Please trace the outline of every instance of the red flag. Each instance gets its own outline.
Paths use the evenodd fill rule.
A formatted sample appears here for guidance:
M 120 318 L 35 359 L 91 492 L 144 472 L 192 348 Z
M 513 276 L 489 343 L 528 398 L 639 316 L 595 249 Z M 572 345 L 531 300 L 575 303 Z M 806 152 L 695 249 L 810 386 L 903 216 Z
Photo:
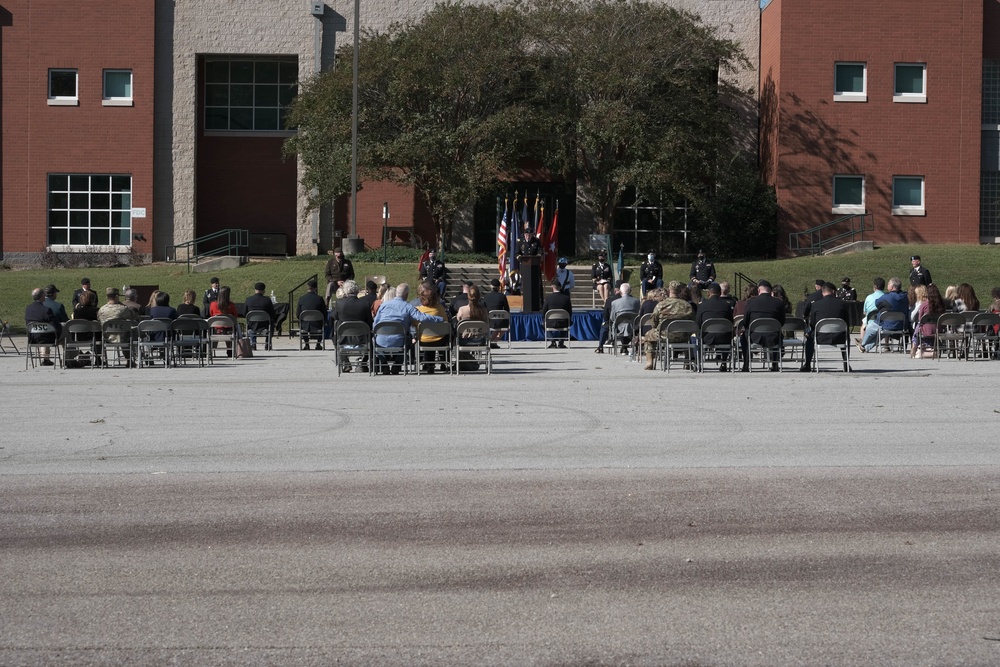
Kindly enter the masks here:
M 547 239 L 543 241 L 545 250 L 544 265 L 544 272 L 548 280 L 552 280 L 556 274 L 557 246 L 558 224 L 558 205 L 555 210 L 551 224 L 548 230 Z
M 418 274 L 422 267 L 425 262 L 429 259 L 429 255 L 430 249 L 425 249 L 418 262 L 418 268 L 417 266 Z

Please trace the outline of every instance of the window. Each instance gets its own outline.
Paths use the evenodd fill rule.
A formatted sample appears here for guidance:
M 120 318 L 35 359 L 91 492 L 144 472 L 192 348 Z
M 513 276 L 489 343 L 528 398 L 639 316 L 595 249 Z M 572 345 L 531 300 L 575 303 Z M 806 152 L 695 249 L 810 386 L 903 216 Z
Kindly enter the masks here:
M 866 85 L 866 63 L 850 63 L 843 62 L 835 64 L 835 84 L 834 101 L 867 102 Z
M 92 174 L 50 174 L 48 178 L 48 238 L 50 246 L 65 246 L 81 248 L 115 246 L 131 246 L 131 175 Z
M 920 176 L 894 176 L 893 180 L 892 211 L 893 215 L 925 215 L 924 198 L 924 178 Z
M 893 101 L 907 103 L 926 103 L 926 64 L 908 64 L 896 63 L 895 68 Z
M 53 107 L 61 105 L 72 106 L 78 105 L 78 72 L 74 69 L 49 69 L 48 104 Z
M 856 175 L 838 175 L 833 177 L 833 201 L 832 212 L 839 214 L 852 214 L 865 213 L 864 188 L 864 177 Z
M 205 59 L 205 131 L 273 132 L 287 130 L 285 119 L 286 108 L 297 94 L 298 63 L 296 57 L 286 58 Z
M 108 69 L 104 70 L 103 93 L 102 105 L 107 106 L 131 106 L 133 101 L 132 96 L 132 70 L 116 70 Z

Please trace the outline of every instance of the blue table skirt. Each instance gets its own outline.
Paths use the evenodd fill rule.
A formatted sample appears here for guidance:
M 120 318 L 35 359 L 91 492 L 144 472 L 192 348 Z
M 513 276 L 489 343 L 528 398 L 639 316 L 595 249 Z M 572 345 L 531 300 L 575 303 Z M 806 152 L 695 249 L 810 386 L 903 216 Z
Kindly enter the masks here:
M 511 313 L 511 339 L 515 341 L 540 341 L 544 340 L 543 329 L 543 321 L 541 313 Z M 592 311 L 573 312 L 570 334 L 572 340 L 580 340 L 595 341 L 599 339 L 602 320 L 602 311 Z

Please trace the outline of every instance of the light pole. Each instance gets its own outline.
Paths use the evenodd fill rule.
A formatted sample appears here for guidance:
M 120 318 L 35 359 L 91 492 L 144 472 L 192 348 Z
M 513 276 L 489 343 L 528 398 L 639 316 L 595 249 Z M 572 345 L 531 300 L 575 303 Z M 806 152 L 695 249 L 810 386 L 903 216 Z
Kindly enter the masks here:
M 388 222 L 390 217 L 388 201 L 383 203 L 383 219 L 384 223 L 383 238 L 383 264 L 387 265 L 388 230 Z
M 359 58 L 359 52 L 360 32 L 359 28 L 360 16 L 360 0 L 354 0 L 354 43 L 353 66 L 353 91 L 352 114 L 352 162 L 351 219 L 351 225 L 350 232 L 352 237 L 357 237 L 357 195 L 358 167 L 357 156 L 358 134 Z

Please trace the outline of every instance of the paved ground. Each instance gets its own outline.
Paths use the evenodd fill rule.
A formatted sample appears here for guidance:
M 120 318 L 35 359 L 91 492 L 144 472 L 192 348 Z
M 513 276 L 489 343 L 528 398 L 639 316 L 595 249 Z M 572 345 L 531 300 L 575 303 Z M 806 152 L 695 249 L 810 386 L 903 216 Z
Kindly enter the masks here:
M 539 343 L 500 351 L 494 376 L 336 377 L 330 353 L 284 349 L 204 369 L 24 370 L 24 358 L 0 355 L 0 390 L 7 413 L 0 443 L 0 664 L 516 664 L 755 665 L 800 664 L 990 665 L 1000 663 L 1000 542 L 997 363 L 906 359 L 901 355 L 858 355 L 854 373 L 666 374 L 579 346 L 566 351 L 545 351 Z

